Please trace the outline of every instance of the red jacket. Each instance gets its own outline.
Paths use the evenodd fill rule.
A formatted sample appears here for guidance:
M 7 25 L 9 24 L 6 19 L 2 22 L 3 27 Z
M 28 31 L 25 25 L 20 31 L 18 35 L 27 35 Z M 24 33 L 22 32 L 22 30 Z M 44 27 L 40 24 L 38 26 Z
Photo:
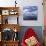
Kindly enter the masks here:
M 28 30 L 26 31 L 21 43 L 22 46 L 26 46 L 25 39 L 29 39 L 28 38 L 33 36 L 36 37 L 37 36 L 33 29 L 32 28 L 28 28 L 30 29 L 26 29 Z M 39 42 L 34 46 L 41 46 Z

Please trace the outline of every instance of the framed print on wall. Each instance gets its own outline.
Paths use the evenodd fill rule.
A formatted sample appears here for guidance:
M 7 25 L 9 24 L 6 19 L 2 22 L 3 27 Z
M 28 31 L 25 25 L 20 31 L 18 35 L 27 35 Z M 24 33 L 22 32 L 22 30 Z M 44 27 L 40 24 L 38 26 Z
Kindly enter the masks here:
M 43 13 L 43 6 L 41 5 L 29 5 L 21 7 L 21 12 L 20 10 L 21 14 L 20 13 L 21 16 L 19 18 L 19 22 L 20 26 L 43 26 L 43 16 L 44 18 Z

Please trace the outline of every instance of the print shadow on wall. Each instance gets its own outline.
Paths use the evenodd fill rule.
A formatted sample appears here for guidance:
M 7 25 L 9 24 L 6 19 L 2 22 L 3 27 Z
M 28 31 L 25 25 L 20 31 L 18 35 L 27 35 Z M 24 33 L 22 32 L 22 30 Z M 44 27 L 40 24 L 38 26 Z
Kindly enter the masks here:
M 23 20 L 37 20 L 38 18 L 38 7 L 36 6 L 24 6 L 23 9 Z

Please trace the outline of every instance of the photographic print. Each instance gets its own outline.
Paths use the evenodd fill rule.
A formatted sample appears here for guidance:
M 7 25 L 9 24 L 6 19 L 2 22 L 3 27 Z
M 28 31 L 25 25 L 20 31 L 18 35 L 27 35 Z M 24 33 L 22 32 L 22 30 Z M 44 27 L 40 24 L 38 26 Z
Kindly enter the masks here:
M 9 10 L 2 10 L 2 15 L 9 15 Z
M 24 7 L 23 8 L 23 20 L 37 20 L 38 18 L 38 7 L 36 6 L 26 6 Z

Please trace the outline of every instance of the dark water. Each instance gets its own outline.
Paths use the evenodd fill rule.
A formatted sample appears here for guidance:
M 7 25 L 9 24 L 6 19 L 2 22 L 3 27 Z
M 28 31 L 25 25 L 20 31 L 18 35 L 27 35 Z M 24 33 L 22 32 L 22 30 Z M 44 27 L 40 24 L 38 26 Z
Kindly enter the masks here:
M 37 20 L 37 16 L 25 16 L 24 15 L 23 20 Z

